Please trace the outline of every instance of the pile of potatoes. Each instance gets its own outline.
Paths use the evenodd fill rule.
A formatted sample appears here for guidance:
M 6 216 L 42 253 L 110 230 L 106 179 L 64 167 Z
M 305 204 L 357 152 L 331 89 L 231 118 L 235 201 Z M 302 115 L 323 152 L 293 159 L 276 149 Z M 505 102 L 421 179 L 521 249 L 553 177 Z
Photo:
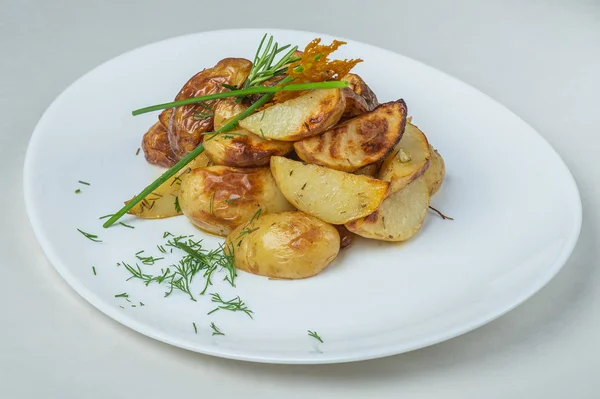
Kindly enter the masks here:
M 164 184 L 130 212 L 144 218 L 161 218 L 183 213 L 193 224 L 205 231 L 227 237 L 225 249 L 234 254 L 237 268 L 254 274 L 283 279 L 306 278 L 317 274 L 335 259 L 340 249 L 350 244 L 353 234 L 382 241 L 406 241 L 417 233 L 428 213 L 430 197 L 439 189 L 445 174 L 444 161 L 420 130 L 408 120 L 406 104 L 401 100 L 379 104 L 374 93 L 358 75 L 350 74 L 342 79 L 349 83 L 349 88 L 308 91 L 293 99 L 266 108 L 240 121 L 236 130 L 203 140 L 204 152 L 184 170 Z M 211 128 L 217 130 L 248 106 L 225 98 L 215 104 Z

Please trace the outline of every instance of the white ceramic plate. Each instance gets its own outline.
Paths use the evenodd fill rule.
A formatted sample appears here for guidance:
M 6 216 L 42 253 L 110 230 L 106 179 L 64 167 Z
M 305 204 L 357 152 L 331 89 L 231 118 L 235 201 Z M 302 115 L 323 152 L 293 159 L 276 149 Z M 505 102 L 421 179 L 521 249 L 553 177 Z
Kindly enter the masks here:
M 26 157 L 24 180 L 26 206 L 37 238 L 54 267 L 79 294 L 108 316 L 143 334 L 173 345 L 206 354 L 244 360 L 279 363 L 328 363 L 361 360 L 400 353 L 440 342 L 479 327 L 517 306 L 545 285 L 567 260 L 577 240 L 581 222 L 581 203 L 573 177 L 557 154 L 530 126 L 495 101 L 469 86 L 423 64 L 379 48 L 352 41 L 337 53 L 337 57 L 361 57 L 365 61 L 356 68 L 382 101 L 404 98 L 415 121 L 446 159 L 447 175 L 443 187 L 431 203 L 456 220 L 447 222 L 431 214 L 418 236 L 401 245 L 359 239 L 319 276 L 301 281 L 274 281 L 240 272 L 235 289 L 218 280 L 209 292 L 217 292 L 228 299 L 238 294 L 254 312 L 254 321 L 240 313 L 221 311 L 207 316 L 212 307 L 208 297 L 199 297 L 195 303 L 179 292 L 164 299 L 164 286 L 146 286 L 137 280 L 125 281 L 129 274 L 115 263 L 135 260 L 134 253 L 143 249 L 156 256 L 164 231 L 203 237 L 207 246 L 216 247 L 221 240 L 196 231 L 183 217 L 154 221 L 123 219 L 135 229 L 118 226 L 103 230 L 99 216 L 113 212 L 160 173 L 160 169 L 146 163 L 142 154 L 135 156 L 144 132 L 156 119 L 156 113 L 132 117 L 132 109 L 171 100 L 188 77 L 228 56 L 252 58 L 264 30 L 227 30 L 178 37 L 136 49 L 103 64 L 76 81 L 53 102 L 36 127 Z M 284 30 L 268 30 L 281 43 L 298 44 L 301 48 L 313 38 L 334 39 L 328 35 Z M 75 229 L 97 234 L 103 243 L 90 242 Z M 226 335 L 212 337 L 209 322 L 214 322 Z M 307 330 L 314 330 L 324 339 L 323 345 L 307 335 Z M 198 278 L 192 291 L 199 292 L 203 282 Z M 114 296 L 127 291 L 130 302 Z M 90 186 L 79 185 L 78 180 L 90 182 Z

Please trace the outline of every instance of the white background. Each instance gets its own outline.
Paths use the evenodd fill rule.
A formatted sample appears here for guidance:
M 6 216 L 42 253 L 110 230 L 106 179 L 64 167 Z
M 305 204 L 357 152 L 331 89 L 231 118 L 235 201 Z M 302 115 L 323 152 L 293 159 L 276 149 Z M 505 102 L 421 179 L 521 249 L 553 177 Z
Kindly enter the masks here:
M 373 398 L 596 398 L 600 397 L 600 275 L 598 270 L 600 211 L 600 64 L 600 1 L 430 1 L 371 2 L 363 0 L 229 1 L 32 1 L 0 0 L 0 188 L 0 343 L 0 398 L 159 398 L 174 397 Z M 138 46 L 169 37 L 206 30 L 241 27 L 286 28 L 319 31 L 378 45 L 424 62 L 461 79 L 497 99 L 537 129 L 558 151 L 573 173 L 581 191 L 584 211 L 582 235 L 571 259 L 555 279 L 537 295 L 507 315 L 471 333 L 436 346 L 389 358 L 359 363 L 325 366 L 285 366 L 252 364 L 214 358 L 173 348 L 131 331 L 101 314 L 72 291 L 49 265 L 33 236 L 23 205 L 22 167 L 28 139 L 42 112 L 66 86 L 99 63 Z M 497 154 L 515 163 L 509 154 Z

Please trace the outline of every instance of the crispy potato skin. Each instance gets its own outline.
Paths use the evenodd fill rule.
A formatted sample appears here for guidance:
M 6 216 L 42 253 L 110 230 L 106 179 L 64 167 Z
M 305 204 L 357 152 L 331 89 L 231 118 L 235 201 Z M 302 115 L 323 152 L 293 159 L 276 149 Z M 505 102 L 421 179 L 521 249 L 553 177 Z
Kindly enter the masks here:
M 177 162 L 177 158 L 171 149 L 166 129 L 162 126 L 160 122 L 157 122 L 144 134 L 142 142 L 142 148 L 147 162 L 160 166 L 167 167 L 171 167 Z
M 349 73 L 340 80 L 348 82 L 349 86 L 344 94 L 347 96 L 346 108 L 342 119 L 347 119 L 375 109 L 379 104 L 378 100 L 375 94 L 361 77 L 357 74 Z
M 248 221 L 260 209 L 263 214 L 293 210 L 294 208 L 285 198 L 277 186 L 268 168 L 235 168 L 223 166 L 210 166 L 210 167 L 194 169 L 182 179 L 179 197 L 179 204 L 185 216 L 196 226 L 214 234 L 225 236 L 238 226 Z
M 165 110 L 160 114 L 159 119 L 168 132 L 169 143 L 176 157 L 180 159 L 195 148 L 202 140 L 202 133 L 212 130 L 214 121 L 212 117 L 200 119 L 195 116 L 198 112 L 207 112 L 205 108 L 197 104 L 189 105 Z M 208 95 L 218 92 L 221 88 L 223 83 L 233 85 L 239 85 L 246 79 L 252 66 L 251 62 L 242 58 L 225 58 L 217 63 L 214 67 L 204 70 L 196 74 L 185 84 L 176 97 L 176 101 L 193 97 Z M 206 104 L 213 107 L 217 101 L 211 101 Z
M 366 216 L 376 210 L 387 195 L 389 184 L 383 181 L 365 176 L 356 175 L 316 165 L 306 164 L 281 157 L 272 157 L 270 162 L 272 172 L 278 186 L 286 198 L 300 210 L 331 224 L 343 224 L 355 219 Z
M 380 105 L 372 111 L 337 125 L 318 136 L 310 137 L 294 143 L 294 148 L 299 157 L 306 162 L 324 166 L 334 169 L 349 172 L 353 172 L 365 166 L 379 161 L 389 154 L 402 137 L 406 123 L 407 108 L 404 100 L 399 100 Z
M 330 89 L 328 90 L 313 90 L 293 99 L 272 106 L 256 113 L 240 121 L 239 126 L 256 134 L 271 139 L 285 141 L 296 141 L 320 134 L 337 123 L 340 119 L 345 108 L 345 99 L 340 89 Z
M 314 276 L 320 272 L 336 258 L 340 248 L 340 237 L 336 228 L 312 216 L 299 212 L 286 212 L 262 215 L 251 223 L 242 225 L 235 229 L 228 237 L 226 247 L 228 251 L 234 250 L 236 268 L 250 273 L 278 279 L 300 279 Z
M 346 223 L 348 230 L 363 237 L 385 241 L 392 241 L 396 242 L 405 241 L 414 236 L 420 229 L 428 213 L 429 199 L 430 201 L 429 189 L 423 176 L 399 191 L 386 198 L 377 210 L 368 216 Z
M 441 186 L 445 176 L 445 163 L 440 153 L 436 150 L 430 145 L 431 159 L 429 167 L 425 172 L 423 176 L 429 187 L 430 195 L 434 195 L 438 191 Z
M 288 154 L 293 149 L 293 143 L 281 141 L 264 139 L 244 129 L 232 131 L 230 135 L 224 134 L 217 136 L 210 140 L 204 142 L 205 151 L 209 157 L 215 164 L 228 166 L 245 167 L 255 167 L 268 165 L 271 156 L 282 156 Z

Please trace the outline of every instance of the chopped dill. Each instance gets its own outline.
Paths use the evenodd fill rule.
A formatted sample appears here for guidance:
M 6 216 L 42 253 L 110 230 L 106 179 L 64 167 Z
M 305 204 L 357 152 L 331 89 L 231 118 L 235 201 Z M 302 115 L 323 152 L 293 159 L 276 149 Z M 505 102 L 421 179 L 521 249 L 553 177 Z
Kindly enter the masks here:
M 85 232 L 78 228 L 77 227 L 77 231 L 78 231 L 87 238 L 92 241 L 97 242 L 101 242 L 103 241 L 99 239 L 97 235 Z
M 307 330 L 309 336 L 314 338 L 319 341 L 319 342 L 324 343 L 324 342 L 321 337 L 316 333 L 318 332 Z
M 220 330 L 214 323 L 215 322 L 211 322 L 210 325 L 210 326 L 213 331 L 212 332 L 212 336 L 219 335 L 220 335 L 224 336 L 225 334 L 221 331 Z

